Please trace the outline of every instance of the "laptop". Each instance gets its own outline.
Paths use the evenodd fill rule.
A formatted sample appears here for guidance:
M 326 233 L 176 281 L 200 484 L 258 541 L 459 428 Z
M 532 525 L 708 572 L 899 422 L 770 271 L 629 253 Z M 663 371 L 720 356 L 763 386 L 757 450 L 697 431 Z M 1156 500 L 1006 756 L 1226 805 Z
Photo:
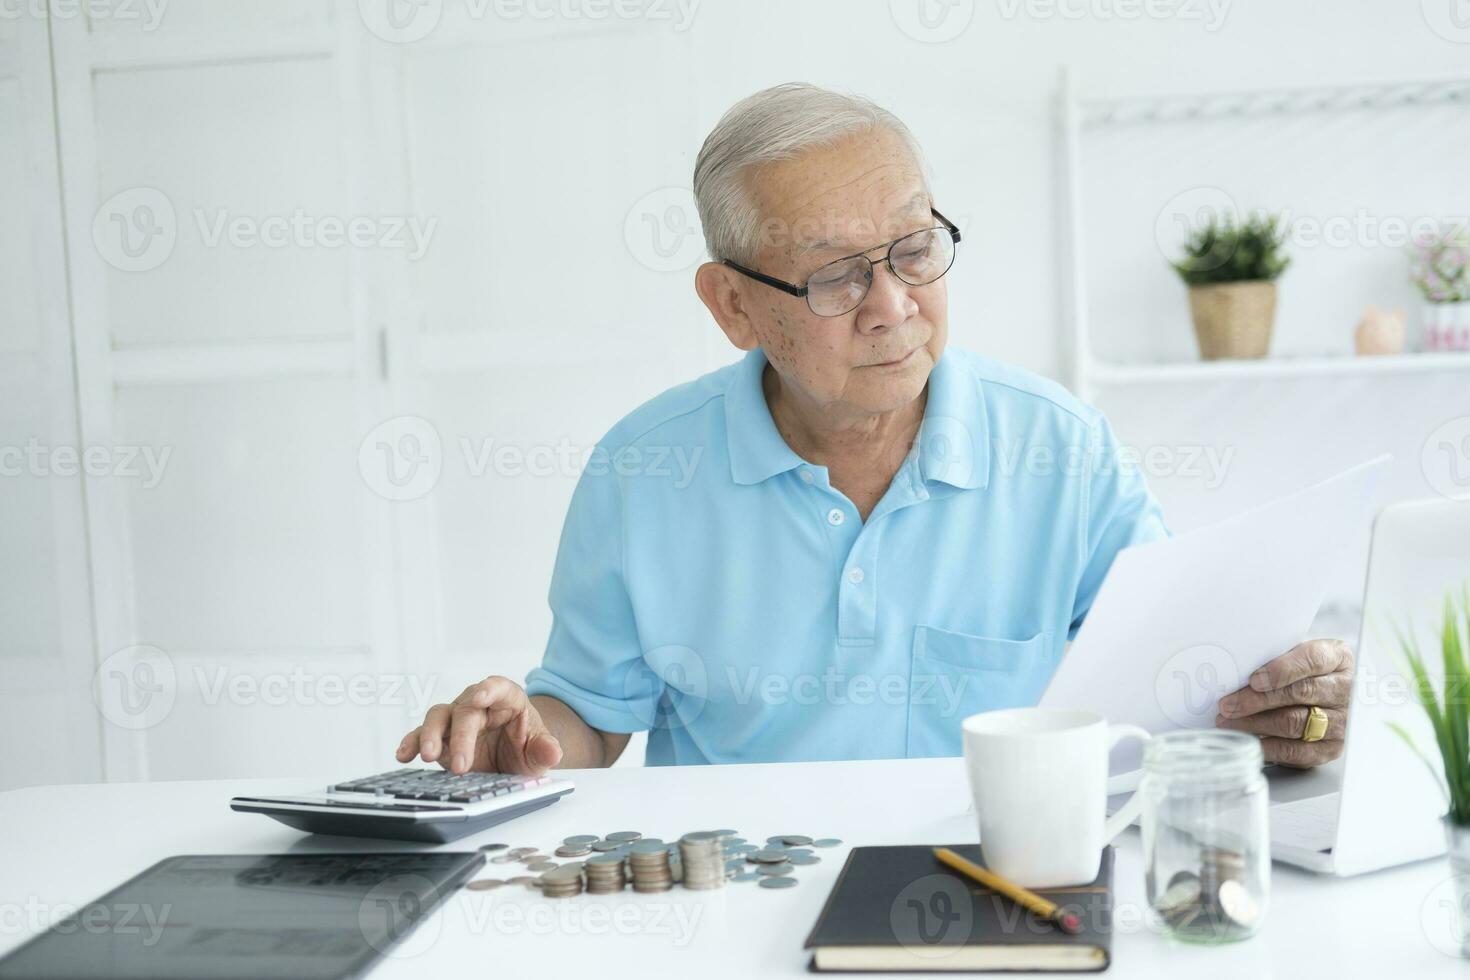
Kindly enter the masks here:
M 1436 685 L 1441 684 L 1438 635 L 1446 594 L 1470 582 L 1470 499 L 1435 498 L 1394 504 L 1383 509 L 1374 521 L 1356 656 L 1357 669 L 1343 755 L 1335 762 L 1306 771 L 1271 765 L 1266 770 L 1270 801 L 1271 854 L 1275 860 L 1319 873 L 1349 876 L 1441 855 L 1447 850 L 1440 818 L 1447 804 L 1430 773 L 1389 724 L 1401 726 L 1438 768 L 1437 746 L 1431 728 L 1413 694 L 1407 664 L 1398 645 L 1393 624 L 1407 631 L 1411 623 Z M 1109 813 L 1137 783 L 1140 773 L 1130 772 L 1110 780 Z

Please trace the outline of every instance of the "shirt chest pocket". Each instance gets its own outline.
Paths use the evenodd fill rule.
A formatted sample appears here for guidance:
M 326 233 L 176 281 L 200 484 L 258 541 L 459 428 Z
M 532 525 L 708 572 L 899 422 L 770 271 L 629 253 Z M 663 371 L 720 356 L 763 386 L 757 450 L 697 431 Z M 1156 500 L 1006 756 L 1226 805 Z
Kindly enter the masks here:
M 950 756 L 961 755 L 961 723 L 965 717 L 985 711 L 1034 705 L 1046 687 L 1054 667 L 1050 632 L 1042 632 L 1024 640 L 1002 639 L 967 634 L 926 626 L 917 626 L 913 634 L 906 752 L 909 757 Z

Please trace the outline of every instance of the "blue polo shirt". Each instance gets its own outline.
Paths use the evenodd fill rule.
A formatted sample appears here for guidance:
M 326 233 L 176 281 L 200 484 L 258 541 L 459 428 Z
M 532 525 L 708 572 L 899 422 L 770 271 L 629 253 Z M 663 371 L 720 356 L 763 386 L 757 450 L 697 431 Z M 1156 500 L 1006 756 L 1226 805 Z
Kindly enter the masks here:
M 560 698 L 594 728 L 612 732 L 649 731 L 648 764 L 729 763 L 961 755 L 961 720 L 979 711 L 1035 704 L 1121 548 L 1168 535 L 1159 506 L 1103 416 L 1048 379 L 951 347 L 932 369 L 924 418 L 913 447 L 867 521 L 829 480 L 827 468 L 804 461 L 784 442 L 770 415 L 760 380 L 767 361 L 762 350 L 655 397 L 621 420 L 599 442 L 573 492 L 548 593 L 554 620 L 542 664 L 527 676 L 526 691 Z

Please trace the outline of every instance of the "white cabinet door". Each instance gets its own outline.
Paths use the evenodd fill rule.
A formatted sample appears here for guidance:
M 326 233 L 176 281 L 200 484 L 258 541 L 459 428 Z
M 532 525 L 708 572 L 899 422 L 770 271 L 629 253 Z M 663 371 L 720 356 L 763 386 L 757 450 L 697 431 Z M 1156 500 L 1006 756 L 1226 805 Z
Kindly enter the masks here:
M 362 52 L 368 42 L 352 3 L 173 0 L 157 21 L 52 16 L 83 442 L 134 454 L 146 475 L 88 477 L 87 492 L 106 773 L 109 778 L 177 778 L 371 771 L 388 767 L 400 727 L 391 706 L 409 696 L 397 645 L 397 587 L 390 567 L 392 508 L 358 473 L 358 444 L 383 409 L 382 318 L 371 286 L 396 259 L 390 219 L 377 202 Z
M 540 657 L 549 626 L 546 593 L 567 500 L 593 442 L 635 404 L 710 367 L 713 334 L 691 289 L 701 243 L 688 189 L 696 136 L 694 92 L 666 82 L 689 76 L 687 26 L 655 18 L 533 17 L 496 4 L 171 0 L 156 23 L 52 18 L 82 441 L 133 453 L 143 475 L 87 477 L 86 500 L 106 777 L 133 778 L 359 773 L 385 768 L 399 736 L 432 704 L 491 672 L 520 678 Z
M 436 481 L 413 505 L 419 525 L 403 542 L 412 585 L 405 624 L 415 660 L 440 678 L 449 694 L 491 673 L 520 680 L 542 657 L 550 625 L 547 592 L 565 511 L 578 475 L 597 439 L 637 404 L 710 368 L 711 326 L 692 289 L 693 268 L 704 253 L 689 188 L 697 137 L 695 91 L 668 81 L 690 77 L 688 36 L 662 20 L 476 19 L 472 7 L 451 9 L 429 38 L 396 46 L 385 88 L 398 100 L 387 117 L 402 120 L 404 209 L 438 221 L 431 250 L 409 266 L 407 329 L 395 342 L 406 379 L 397 390 L 397 425 L 427 427 L 438 449 Z M 641 744 L 625 754 L 627 763 L 642 762 Z
M 100 779 L 99 726 L 90 693 L 92 670 L 92 622 L 86 566 L 81 469 L 87 463 L 77 428 L 67 297 L 47 20 L 27 9 L 0 20 L 0 215 L 0 410 L 0 745 L 0 789 L 51 782 L 82 782 Z M 101 469 L 105 461 L 94 455 L 91 462 Z

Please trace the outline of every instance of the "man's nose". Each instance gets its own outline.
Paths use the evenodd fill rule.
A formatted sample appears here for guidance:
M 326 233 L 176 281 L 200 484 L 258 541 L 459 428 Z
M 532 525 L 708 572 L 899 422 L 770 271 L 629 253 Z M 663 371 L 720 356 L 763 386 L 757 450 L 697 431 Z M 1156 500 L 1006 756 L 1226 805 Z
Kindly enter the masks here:
M 910 294 L 911 286 L 897 277 L 886 262 L 874 263 L 873 281 L 868 293 L 857 310 L 857 327 L 865 331 L 880 329 L 886 326 L 897 326 L 918 313 L 917 303 Z

